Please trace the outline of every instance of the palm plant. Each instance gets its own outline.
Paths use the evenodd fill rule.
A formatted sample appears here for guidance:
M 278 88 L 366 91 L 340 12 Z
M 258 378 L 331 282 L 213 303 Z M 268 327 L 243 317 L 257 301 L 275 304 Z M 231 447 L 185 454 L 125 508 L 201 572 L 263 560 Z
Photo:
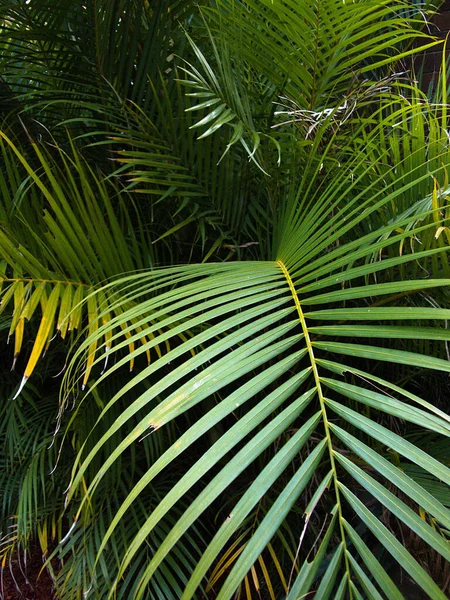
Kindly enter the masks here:
M 4 333 L 15 338 L 14 363 L 24 371 L 21 383 L 12 375 L 2 402 L 5 476 L 4 525 L 17 515 L 4 546 L 10 551 L 37 534 L 46 553 L 53 543 L 62 566 L 54 575 L 60 598 L 288 598 L 404 598 L 392 566 L 398 564 L 433 599 L 445 598 L 443 586 L 398 538 L 399 527 L 448 562 L 450 519 L 448 444 L 450 420 L 437 399 L 421 384 L 427 371 L 450 373 L 447 354 L 448 332 L 448 147 L 444 75 L 442 106 L 432 106 L 413 83 L 395 74 L 400 60 L 417 51 L 411 42 L 435 43 L 420 32 L 421 7 L 396 3 L 271 0 L 203 3 L 163 2 L 157 7 L 131 0 L 78 3 L 16 0 L 2 9 L 0 43 L 4 51 L 7 118 L 0 134 L 4 166 L 0 174 Z M 59 402 L 43 386 L 61 369 L 64 373 Z M 69 365 L 55 336 L 73 342 Z M 33 417 L 37 404 L 32 394 L 42 394 L 42 421 Z M 26 362 L 22 364 L 22 345 L 31 341 Z M 17 511 L 11 498 L 20 490 Z

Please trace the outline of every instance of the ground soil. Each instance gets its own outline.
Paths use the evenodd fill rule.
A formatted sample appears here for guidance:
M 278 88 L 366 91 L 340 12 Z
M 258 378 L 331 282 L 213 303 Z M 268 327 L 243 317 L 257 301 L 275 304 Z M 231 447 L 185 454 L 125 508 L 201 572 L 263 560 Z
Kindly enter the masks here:
M 54 594 L 54 589 L 51 577 L 45 569 L 41 571 L 43 565 L 41 552 L 39 547 L 33 547 L 27 557 L 26 568 L 23 561 L 13 560 L 1 570 L 0 589 L 0 600 L 58 600 Z

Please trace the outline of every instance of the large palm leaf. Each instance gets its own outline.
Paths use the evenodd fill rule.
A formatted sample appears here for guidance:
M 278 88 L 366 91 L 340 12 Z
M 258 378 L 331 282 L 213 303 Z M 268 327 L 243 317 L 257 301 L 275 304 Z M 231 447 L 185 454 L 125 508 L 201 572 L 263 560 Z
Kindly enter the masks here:
M 432 548 L 449 559 L 448 542 L 412 509 L 389 490 L 392 483 L 445 528 L 450 523 L 448 509 L 413 479 L 394 466 L 385 455 L 388 447 L 448 485 L 449 468 L 381 423 L 377 414 L 404 420 L 448 438 L 450 419 L 433 405 L 371 372 L 373 361 L 450 371 L 446 360 L 397 349 L 379 341 L 412 337 L 438 340 L 447 339 L 446 330 L 438 325 L 450 315 L 446 308 L 376 306 L 377 300 L 385 295 L 447 285 L 447 279 L 383 282 L 383 275 L 438 252 L 439 248 L 374 261 L 373 254 L 427 230 L 433 223 L 407 230 L 417 215 L 354 239 L 352 235 L 362 221 L 401 194 L 416 182 L 398 180 L 380 195 L 376 183 L 362 194 L 355 179 L 349 186 L 350 169 L 342 169 L 342 176 L 309 198 L 302 185 L 284 205 L 277 220 L 273 261 L 197 265 L 161 270 L 125 279 L 116 285 L 122 290 L 118 306 L 132 299 L 137 305 L 116 319 L 115 326 L 136 320 L 147 335 L 156 337 L 134 355 L 181 333 L 190 336 L 128 382 L 107 404 L 99 421 L 141 381 L 149 381 L 149 390 L 133 401 L 89 451 L 80 453 L 69 497 L 76 491 L 93 459 L 114 432 L 129 430 L 128 420 L 140 410 L 146 415 L 124 436 L 87 487 L 86 499 L 94 495 L 105 474 L 126 449 L 171 422 L 189 414 L 200 402 L 209 407 L 148 469 L 115 515 L 100 547 L 105 552 L 110 536 L 149 484 L 220 423 L 222 434 L 184 474 L 149 515 L 127 550 L 111 593 L 120 588 L 120 582 L 155 526 L 164 521 L 187 492 L 197 494 L 157 549 L 142 576 L 137 579 L 131 597 L 140 598 L 170 552 L 209 507 L 230 492 L 245 471 L 267 448 L 278 447 L 252 482 L 247 481 L 218 527 L 182 594 L 191 599 L 213 564 L 223 553 L 277 480 L 282 482 L 265 515 L 236 556 L 217 597 L 230 599 L 269 544 L 307 488 L 312 485 L 313 501 L 301 504 L 307 515 L 305 530 L 319 500 L 328 507 L 329 520 L 325 523 L 323 541 L 313 560 L 306 559 L 312 547 L 303 548 L 298 530 L 299 562 L 292 565 L 294 576 L 285 590 L 288 598 L 299 598 L 316 588 L 319 597 L 382 597 L 387 588 L 392 597 L 403 597 L 369 547 L 369 532 L 432 598 L 445 598 L 435 583 L 381 521 L 358 497 L 375 500 L 419 535 Z M 99 341 L 115 320 L 87 339 L 85 346 Z M 410 319 L 429 322 L 431 327 L 418 328 L 403 324 Z M 356 514 L 364 529 L 352 527 Z M 120 369 L 126 358 L 122 358 L 110 370 Z M 157 327 L 167 332 L 156 335 Z

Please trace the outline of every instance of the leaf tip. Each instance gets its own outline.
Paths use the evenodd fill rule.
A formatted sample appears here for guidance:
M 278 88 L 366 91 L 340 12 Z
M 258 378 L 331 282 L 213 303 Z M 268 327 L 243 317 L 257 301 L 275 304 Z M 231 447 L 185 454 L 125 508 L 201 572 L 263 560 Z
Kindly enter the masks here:
M 25 376 L 23 377 L 18 390 L 14 396 L 13 399 L 14 400 L 19 396 L 25 385 L 28 379 L 28 376 Z

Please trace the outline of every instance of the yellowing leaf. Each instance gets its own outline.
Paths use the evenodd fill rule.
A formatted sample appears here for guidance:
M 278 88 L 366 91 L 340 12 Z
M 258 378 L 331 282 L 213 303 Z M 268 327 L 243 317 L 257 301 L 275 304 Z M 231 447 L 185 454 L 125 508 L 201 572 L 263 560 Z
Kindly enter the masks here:
M 88 311 L 88 326 L 89 336 L 93 335 L 98 330 L 98 319 L 97 317 L 98 311 L 96 299 L 96 295 L 90 294 L 87 299 Z M 97 337 L 94 342 L 91 343 L 88 349 L 88 353 L 85 372 L 82 384 L 82 389 L 84 389 L 88 381 L 89 377 L 95 358 L 97 346 Z
M 42 316 L 40 325 L 28 363 L 25 372 L 24 377 L 29 378 L 45 346 L 49 336 L 49 334 L 54 325 L 54 317 L 59 302 L 61 285 L 57 284 L 53 289 L 46 304 L 45 310 Z
M 18 282 L 14 282 L 7 288 L 5 292 L 1 298 L 0 305 L 0 314 L 5 310 L 14 294 L 15 289 L 18 284 Z
M 26 304 L 22 312 L 22 317 L 25 319 L 30 320 L 40 302 L 42 296 L 45 290 L 45 285 L 47 285 L 43 282 L 37 286 L 29 299 Z
M 69 313 L 72 306 L 73 295 L 73 286 L 69 284 L 66 287 L 62 296 L 58 319 L 57 325 L 57 329 L 60 333 L 62 339 L 64 339 L 69 326 Z
M 17 392 L 14 397 L 15 398 L 19 395 L 34 369 L 48 341 L 50 334 L 54 327 L 54 319 L 60 296 L 60 291 L 61 285 L 57 284 L 53 289 L 47 301 L 45 301 L 44 294 L 41 299 L 41 306 L 43 306 L 43 312 L 40 324 L 34 343 L 31 354 L 26 367 L 21 383 Z
M 19 356 L 22 345 L 24 329 L 24 318 L 20 318 L 18 322 L 14 332 L 15 338 L 14 353 L 12 369 L 13 370 L 15 366 L 18 356 Z
M 82 317 L 82 308 L 81 303 L 84 297 L 84 289 L 82 286 L 78 286 L 73 296 L 73 300 L 69 323 L 69 331 L 80 328 Z

